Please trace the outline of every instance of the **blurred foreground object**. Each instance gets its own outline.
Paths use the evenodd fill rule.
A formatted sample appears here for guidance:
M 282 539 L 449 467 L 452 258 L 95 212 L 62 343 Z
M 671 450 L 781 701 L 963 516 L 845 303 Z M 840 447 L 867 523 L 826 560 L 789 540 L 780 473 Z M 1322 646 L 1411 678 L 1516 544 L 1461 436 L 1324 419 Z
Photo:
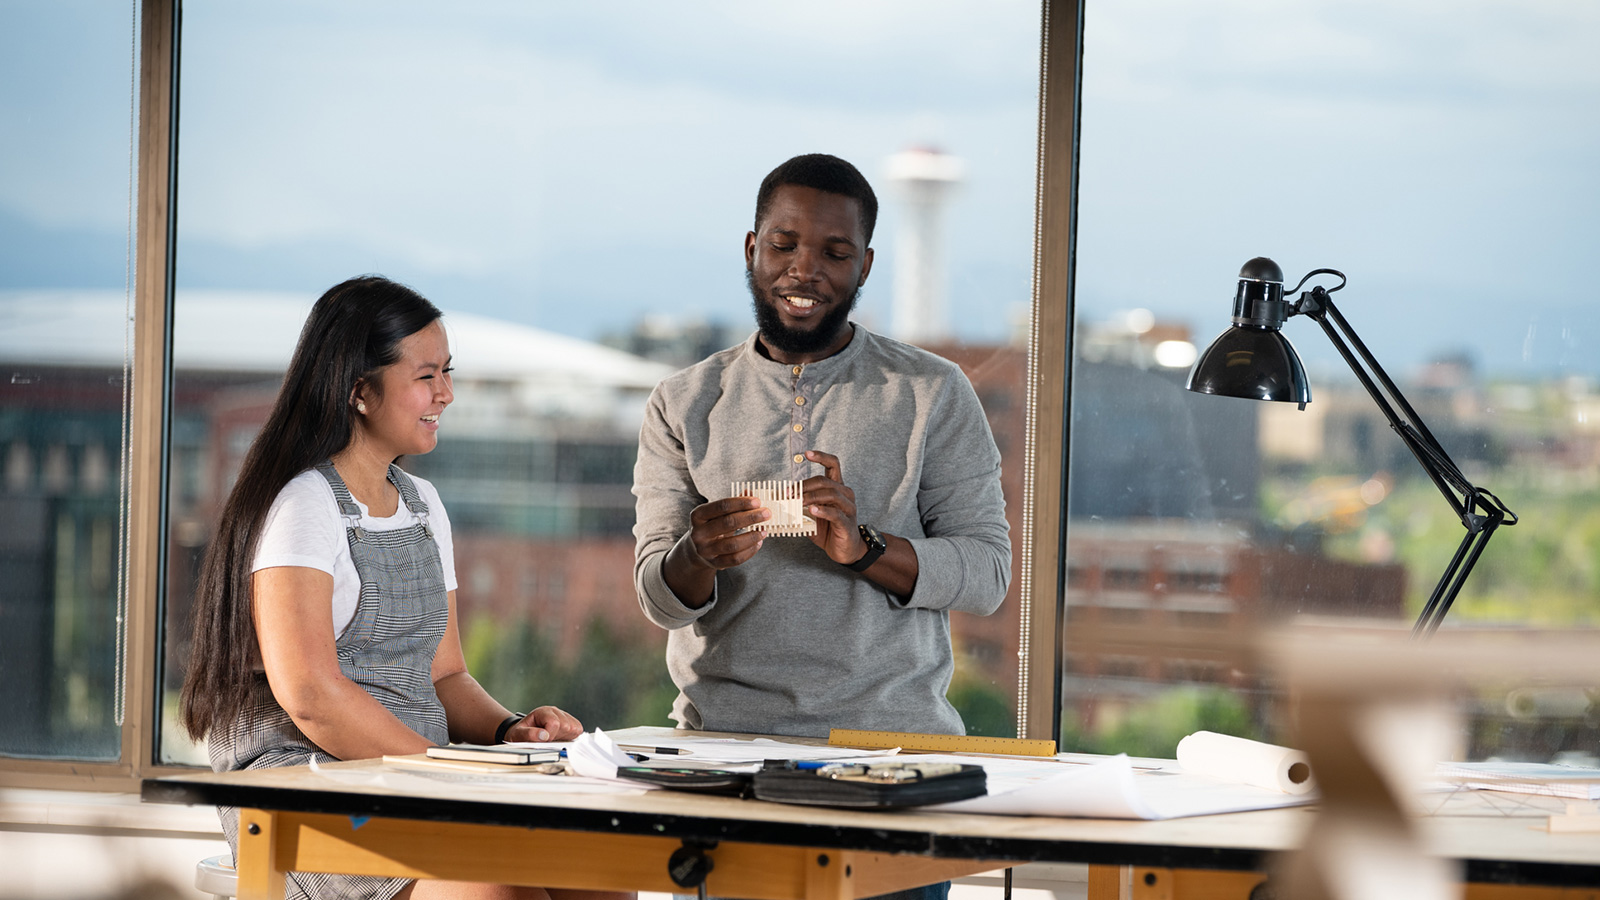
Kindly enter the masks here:
M 1417 818 L 1425 814 L 1422 789 L 1441 761 L 1462 758 L 1461 729 L 1452 700 L 1470 689 L 1511 677 L 1567 683 L 1600 683 L 1600 658 L 1593 653 L 1593 638 L 1579 633 L 1556 641 L 1543 634 L 1536 640 L 1514 632 L 1447 635 L 1419 645 L 1398 630 L 1344 631 L 1304 628 L 1263 634 L 1259 647 L 1268 664 L 1283 679 L 1294 702 L 1293 745 L 1304 750 L 1316 774 L 1323 802 L 1298 851 L 1287 855 L 1274 868 L 1280 895 L 1301 900 L 1430 900 L 1462 896 L 1460 867 L 1432 853 Z

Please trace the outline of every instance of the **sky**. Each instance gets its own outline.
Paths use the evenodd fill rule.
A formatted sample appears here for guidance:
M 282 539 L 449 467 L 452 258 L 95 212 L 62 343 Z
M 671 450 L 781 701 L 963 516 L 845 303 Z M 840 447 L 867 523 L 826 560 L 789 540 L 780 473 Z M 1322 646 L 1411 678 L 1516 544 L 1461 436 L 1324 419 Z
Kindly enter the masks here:
M 353 273 L 379 271 L 417 287 L 440 304 L 590 339 L 628 328 L 643 316 L 750 323 L 740 252 L 761 175 L 791 154 L 824 150 L 857 162 L 882 198 L 875 270 L 862 299 L 861 318 L 888 326 L 898 205 L 884 174 L 888 156 L 911 145 L 933 145 L 964 159 L 967 178 L 951 198 L 946 245 L 953 326 L 970 341 L 1002 340 L 1028 303 L 1033 251 L 1039 12 L 1031 2 L 821 2 L 779 7 L 735 2 L 578 4 L 369 2 L 244 4 L 191 0 L 185 4 L 178 259 L 179 289 L 320 291 Z M 1323 266 L 1347 273 L 1340 308 L 1383 361 L 1400 372 L 1440 353 L 1467 351 L 1493 374 L 1600 373 L 1600 313 L 1585 265 L 1600 239 L 1600 4 L 1562 0 L 1441 2 L 1094 0 L 1087 2 L 1076 293 L 1083 321 L 1139 306 L 1190 327 L 1201 344 L 1226 325 L 1238 266 L 1258 254 L 1274 257 L 1290 278 Z M 131 5 L 81 0 L 0 3 L 0 288 L 123 287 L 126 257 Z M 1312 323 L 1293 321 L 1285 329 L 1314 368 L 1335 359 Z

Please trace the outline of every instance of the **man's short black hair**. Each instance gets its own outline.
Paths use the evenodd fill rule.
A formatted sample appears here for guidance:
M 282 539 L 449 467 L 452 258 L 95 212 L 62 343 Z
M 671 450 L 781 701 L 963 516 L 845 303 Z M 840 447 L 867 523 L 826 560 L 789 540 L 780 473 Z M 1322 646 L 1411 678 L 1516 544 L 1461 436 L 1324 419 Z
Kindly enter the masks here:
M 773 195 L 780 186 L 794 185 L 842 195 L 857 200 L 860 208 L 860 220 L 866 244 L 870 246 L 878 209 L 877 199 L 873 190 L 862 174 L 849 161 L 827 154 L 805 154 L 791 158 L 778 166 L 764 178 L 758 191 L 755 219 L 755 231 L 759 232 L 761 222 L 769 209 Z

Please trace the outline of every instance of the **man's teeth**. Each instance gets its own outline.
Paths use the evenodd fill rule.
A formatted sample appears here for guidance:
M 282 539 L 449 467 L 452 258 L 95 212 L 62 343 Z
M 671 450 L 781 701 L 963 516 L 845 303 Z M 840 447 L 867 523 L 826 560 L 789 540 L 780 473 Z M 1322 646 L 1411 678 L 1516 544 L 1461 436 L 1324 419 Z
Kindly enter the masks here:
M 801 297 L 787 297 L 786 299 L 790 304 L 799 308 L 809 308 L 815 305 L 817 301 L 813 299 Z

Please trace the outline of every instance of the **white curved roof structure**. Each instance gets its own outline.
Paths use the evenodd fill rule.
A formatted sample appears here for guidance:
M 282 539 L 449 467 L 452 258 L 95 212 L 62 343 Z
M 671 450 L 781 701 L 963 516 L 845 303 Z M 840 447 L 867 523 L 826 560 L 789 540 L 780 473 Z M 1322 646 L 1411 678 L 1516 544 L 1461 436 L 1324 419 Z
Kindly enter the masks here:
M 670 367 L 595 343 L 489 317 L 446 310 L 445 321 L 460 378 L 556 386 L 648 390 L 671 371 Z M 178 370 L 283 372 L 314 298 L 292 293 L 233 291 L 179 292 L 174 337 L 174 364 Z M 122 292 L 79 290 L 0 290 L 0 363 L 120 367 L 124 355 L 126 306 Z

